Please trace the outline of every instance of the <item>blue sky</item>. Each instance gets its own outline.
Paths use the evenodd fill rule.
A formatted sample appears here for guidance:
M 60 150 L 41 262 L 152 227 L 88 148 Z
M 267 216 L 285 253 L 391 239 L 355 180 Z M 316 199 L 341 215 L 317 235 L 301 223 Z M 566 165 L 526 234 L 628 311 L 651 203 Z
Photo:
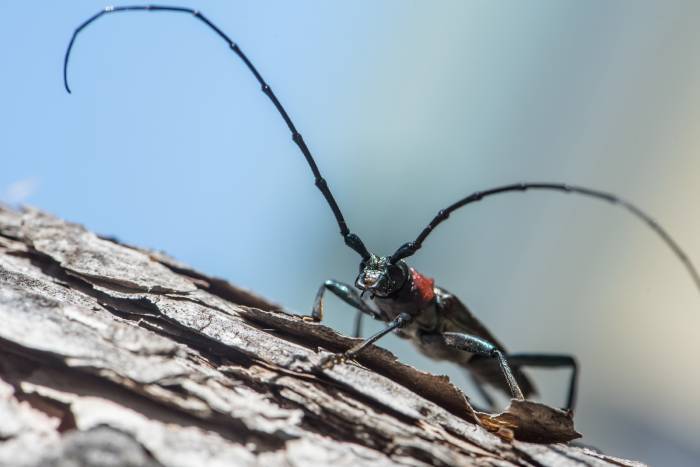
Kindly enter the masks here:
M 416 235 L 438 209 L 474 190 L 522 180 L 562 181 L 614 191 L 637 202 L 662 221 L 696 260 L 700 260 L 700 223 L 695 202 L 700 195 L 700 127 L 700 13 L 695 3 L 538 1 L 532 2 L 211 2 L 200 8 L 238 43 L 271 85 L 301 131 L 353 229 L 379 254 L 387 254 Z M 356 254 L 343 246 L 334 221 L 285 125 L 247 70 L 216 36 L 186 15 L 133 13 L 105 17 L 83 32 L 74 50 L 70 74 L 74 95 L 65 94 L 61 80 L 63 53 L 74 27 L 105 5 L 98 1 L 48 2 L 1 2 L 0 147 L 0 197 L 7 202 L 26 202 L 127 242 L 163 250 L 209 274 L 249 287 L 298 311 L 308 310 L 318 285 L 328 276 L 351 282 L 358 266 Z M 682 268 L 654 235 L 619 209 L 572 197 L 533 194 L 500 198 L 460 213 L 434 233 L 412 263 L 459 296 L 514 350 L 575 353 L 583 364 L 579 425 L 593 443 L 617 453 L 657 460 L 678 451 L 678 466 L 693 452 L 677 420 L 700 429 L 700 404 L 686 389 L 700 377 L 682 373 L 693 360 L 661 358 L 644 344 L 654 337 L 684 343 L 683 354 L 697 356 L 698 298 Z M 406 361 L 451 377 L 468 388 L 459 370 L 422 359 L 396 338 L 382 343 Z M 546 401 L 562 400 L 564 374 L 539 375 Z M 333 301 L 328 324 L 348 333 L 351 326 L 350 309 Z M 659 403 L 653 417 L 644 408 Z M 664 440 L 680 438 L 681 448 Z

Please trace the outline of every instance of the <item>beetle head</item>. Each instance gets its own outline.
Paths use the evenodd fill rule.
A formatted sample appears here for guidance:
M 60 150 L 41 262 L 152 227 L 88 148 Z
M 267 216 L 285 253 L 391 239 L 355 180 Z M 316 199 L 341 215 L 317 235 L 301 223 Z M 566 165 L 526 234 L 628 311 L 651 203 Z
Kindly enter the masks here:
M 404 261 L 399 261 L 394 264 L 390 262 L 390 257 L 381 257 L 371 254 L 367 259 L 362 261 L 360 265 L 360 270 L 355 283 L 356 287 L 365 293 L 369 293 L 373 296 L 386 297 L 399 290 L 404 284 L 408 276 L 408 268 Z

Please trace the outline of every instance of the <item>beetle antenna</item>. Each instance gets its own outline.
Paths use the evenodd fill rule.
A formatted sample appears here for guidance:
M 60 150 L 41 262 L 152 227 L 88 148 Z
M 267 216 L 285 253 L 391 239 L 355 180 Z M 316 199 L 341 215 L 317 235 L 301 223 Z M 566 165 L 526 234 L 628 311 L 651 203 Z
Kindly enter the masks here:
M 696 287 L 700 292 L 700 275 L 691 261 L 675 240 L 651 217 L 633 204 L 612 194 L 583 187 L 556 183 L 517 183 L 498 187 L 473 193 L 466 197 L 441 210 L 437 214 L 414 241 L 406 243 L 399 248 L 392 256 L 390 261 L 394 263 L 413 254 L 421 248 L 423 242 L 433 229 L 448 218 L 452 212 L 466 205 L 480 201 L 487 197 L 508 192 L 523 192 L 527 190 L 548 190 L 566 193 L 573 193 L 606 201 L 610 203 L 620 205 L 647 224 L 650 228 L 658 234 L 683 264 L 694 281 Z
M 271 101 L 285 122 L 292 134 L 292 138 L 303 154 L 315 178 L 315 184 L 324 196 L 334 215 L 346 244 L 358 253 L 365 259 L 369 258 L 370 254 L 361 240 L 357 235 L 351 233 L 337 204 L 325 180 L 321 175 L 316 163 L 301 135 L 297 130 L 288 114 L 270 87 L 265 81 L 256 68 L 235 42 L 230 39 L 225 33 L 197 10 L 181 7 L 153 5 L 143 5 L 139 6 L 108 6 L 86 20 L 76 28 L 71 38 L 65 54 L 63 72 L 64 85 L 67 92 L 71 93 L 67 76 L 68 65 L 71 52 L 76 38 L 82 30 L 102 16 L 107 14 L 128 11 L 160 11 L 190 14 L 205 24 L 227 43 L 236 55 L 240 58 L 255 77 L 261 87 L 262 91 Z

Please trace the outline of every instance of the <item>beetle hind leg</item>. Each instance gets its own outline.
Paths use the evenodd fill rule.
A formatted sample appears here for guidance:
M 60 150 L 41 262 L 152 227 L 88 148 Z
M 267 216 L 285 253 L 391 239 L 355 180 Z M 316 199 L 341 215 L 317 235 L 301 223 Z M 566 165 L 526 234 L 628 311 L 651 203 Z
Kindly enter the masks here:
M 540 354 L 513 354 L 507 356 L 508 362 L 516 368 L 522 366 L 537 368 L 571 368 L 571 374 L 567 394 L 567 402 L 564 410 L 573 411 L 576 400 L 576 394 L 578 382 L 578 367 L 576 359 L 570 355 Z
M 482 401 L 486 404 L 487 409 L 493 412 L 496 408 L 496 402 L 495 400 L 488 391 L 484 383 L 477 378 L 472 372 L 466 371 L 469 375 L 473 385 L 481 397 Z

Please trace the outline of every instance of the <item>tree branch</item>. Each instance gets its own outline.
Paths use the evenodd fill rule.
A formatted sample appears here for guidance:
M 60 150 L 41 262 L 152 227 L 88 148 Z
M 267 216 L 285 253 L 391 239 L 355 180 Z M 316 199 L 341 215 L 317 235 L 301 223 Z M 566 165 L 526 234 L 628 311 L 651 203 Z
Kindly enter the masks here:
M 114 465 L 181 466 L 202 465 L 412 465 L 640 465 L 576 446 L 550 443 L 575 438 L 572 420 L 562 412 L 536 403 L 513 403 L 507 412 L 499 415 L 476 413 L 465 396 L 444 377 L 428 374 L 398 362 L 391 353 L 373 346 L 359 360 L 321 371 L 315 367 L 324 352 L 343 351 L 358 342 L 319 324 L 308 323 L 255 294 L 195 271 L 161 253 L 144 250 L 99 237 L 81 227 L 34 210 L 16 211 L 0 207 L 0 441 L 0 465 L 103 465 L 95 459 L 112 459 Z

